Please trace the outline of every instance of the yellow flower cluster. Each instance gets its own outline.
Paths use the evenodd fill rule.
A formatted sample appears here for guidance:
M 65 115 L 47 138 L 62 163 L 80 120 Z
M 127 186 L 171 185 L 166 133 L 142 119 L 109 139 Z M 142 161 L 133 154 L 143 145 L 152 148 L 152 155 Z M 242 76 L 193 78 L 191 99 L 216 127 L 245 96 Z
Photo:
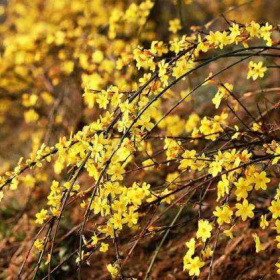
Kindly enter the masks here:
M 183 28 L 179 18 L 169 21 L 169 29 L 173 37 L 169 43 L 154 39 L 152 34 L 150 47 L 142 47 L 140 32 L 147 22 L 150 11 L 154 5 L 151 0 L 142 1 L 139 5 L 132 3 L 124 10 L 123 5 L 104 7 L 101 0 L 65 1 L 48 1 L 49 7 L 42 12 L 41 19 L 44 24 L 39 24 L 34 17 L 36 5 L 30 0 L 29 20 L 23 23 L 19 20 L 15 28 L 23 31 L 17 36 L 5 26 L 4 31 L 9 33 L 4 42 L 5 51 L 1 59 L 1 88 L 23 92 L 21 100 L 25 122 L 30 124 L 38 121 L 38 132 L 33 139 L 33 150 L 28 160 L 19 162 L 14 171 L 8 173 L 0 179 L 1 190 L 10 183 L 10 188 L 17 188 L 18 178 L 25 170 L 43 166 L 44 162 L 54 160 L 53 171 L 57 177 L 67 170 L 69 174 L 69 180 L 52 180 L 49 188 L 46 207 L 37 213 L 35 222 L 40 225 L 61 217 L 67 202 L 82 199 L 80 206 L 85 212 L 85 227 L 88 219 L 87 213 L 92 213 L 103 222 L 96 227 L 97 233 L 88 242 L 84 237 L 83 244 L 88 248 L 99 248 L 100 252 L 106 253 L 112 240 L 114 243 L 125 227 L 134 230 L 140 225 L 141 209 L 148 205 L 173 206 L 185 196 L 181 192 L 185 187 L 194 186 L 191 190 L 195 191 L 208 183 L 216 185 L 215 204 L 212 208 L 212 218 L 200 218 L 195 236 L 186 243 L 188 249 L 184 257 L 184 269 L 192 276 L 197 276 L 213 254 L 213 231 L 217 230 L 231 238 L 234 224 L 254 217 L 256 206 L 251 198 L 252 191 L 263 193 L 271 181 L 269 172 L 262 168 L 262 164 L 278 165 L 280 145 L 270 139 L 267 145 L 263 145 L 267 139 L 259 130 L 248 127 L 243 130 L 233 124 L 227 107 L 208 116 L 205 112 L 187 114 L 180 106 L 196 88 L 177 95 L 173 86 L 201 68 L 222 57 L 207 58 L 209 52 L 224 51 L 229 46 L 242 45 L 242 51 L 249 49 L 249 42 L 255 39 L 264 40 L 267 47 L 273 46 L 272 32 L 276 29 L 268 24 L 263 25 L 253 22 L 246 25 L 232 23 L 227 31 L 210 31 L 206 36 L 196 33 L 179 37 L 177 33 Z M 69 137 L 61 137 L 56 145 L 50 147 L 46 144 L 41 145 L 44 117 L 38 113 L 52 103 L 56 93 L 66 87 L 68 77 L 76 71 L 84 88 L 85 114 L 91 121 Z M 200 84 L 206 87 L 211 81 L 219 87 L 212 101 L 217 110 L 231 97 L 237 108 L 243 105 L 233 94 L 234 85 L 229 83 L 217 83 L 213 74 Z M 173 169 L 165 174 L 166 182 L 148 182 L 145 176 L 128 179 L 132 170 L 144 170 L 143 174 L 169 167 L 174 162 Z M 269 222 L 262 216 L 261 228 L 267 228 L 269 223 L 274 225 L 280 235 L 280 191 L 279 188 L 269 208 L 273 220 Z M 268 69 L 262 62 L 256 63 L 250 61 L 247 79 L 263 78 Z M 106 267 L 114 280 L 121 274 L 119 261 L 114 264 L 110 264 Z M 34 189 L 37 180 L 29 174 L 20 181 Z M 84 170 L 91 183 L 88 188 L 79 177 Z M 254 235 L 257 253 L 264 249 L 258 236 Z M 34 246 L 41 251 L 45 245 L 41 239 L 36 239 Z M 16 9 L 22 18 L 27 11 L 19 3 Z M 29 84 L 37 81 L 36 92 L 27 92 Z M 90 113 L 93 108 L 99 112 L 99 117 L 93 121 Z M 76 261 L 80 263 L 89 253 L 83 250 Z M 56 59 L 48 54 L 55 50 L 59 51 Z M 64 14 L 75 17 L 75 21 L 64 19 Z M 11 11 L 11 20 L 18 15 Z M 62 122 L 62 117 L 57 119 L 57 124 Z M 46 65 L 40 65 L 40 61 L 45 61 Z M 208 144 L 212 150 L 204 149 Z M 256 152 L 255 146 L 263 150 Z M 12 74 L 10 68 L 17 69 Z M 30 28 L 35 21 L 35 28 Z M 153 130 L 161 133 L 152 134 Z

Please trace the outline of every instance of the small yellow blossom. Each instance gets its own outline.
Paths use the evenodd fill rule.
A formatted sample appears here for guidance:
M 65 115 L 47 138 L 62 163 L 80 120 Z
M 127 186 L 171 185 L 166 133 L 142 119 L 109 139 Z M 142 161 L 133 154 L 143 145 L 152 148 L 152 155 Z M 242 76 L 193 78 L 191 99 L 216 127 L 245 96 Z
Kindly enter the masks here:
M 256 80 L 258 78 L 262 78 L 264 77 L 264 73 L 267 71 L 267 67 L 265 67 L 263 66 L 263 62 L 255 63 L 252 61 L 251 60 L 248 66 L 249 72 L 248 70 L 247 79 L 253 78 L 251 79 Z
M 263 215 L 261 216 L 260 227 L 263 229 L 265 229 L 269 224 L 266 218 L 267 218 L 267 215 Z
M 217 217 L 217 221 L 219 225 L 222 225 L 224 223 L 230 223 L 231 219 L 231 217 L 233 214 L 233 212 L 228 205 L 225 205 L 221 207 L 217 206 L 215 211 L 212 213 Z
M 278 219 L 276 218 L 280 217 L 280 201 L 279 199 L 277 200 L 273 200 L 271 203 L 271 207 L 270 205 L 269 210 L 272 214 L 273 219 Z
M 201 238 L 204 243 L 207 239 L 211 237 L 211 232 L 213 228 L 212 224 L 208 221 L 206 220 L 199 220 L 198 224 L 198 228 L 197 235 L 196 233 L 197 238 Z
M 41 239 L 36 239 L 34 243 L 34 246 L 37 250 L 42 251 L 44 247 L 44 241 Z
M 109 244 L 102 242 L 99 250 L 101 251 L 99 252 L 107 252 L 108 250 Z
M 38 114 L 34 109 L 31 109 L 27 111 L 24 114 L 24 118 L 26 122 L 27 123 L 31 123 L 37 121 L 39 119 L 39 115 Z
M 43 209 L 38 213 L 36 214 L 36 218 L 35 223 L 39 224 L 43 224 L 45 220 L 49 217 L 48 212 L 47 210 Z
M 239 210 L 234 214 L 238 217 L 242 216 L 241 217 L 243 221 L 246 221 L 247 217 L 252 218 L 254 217 L 254 212 L 252 211 L 256 208 L 255 207 L 253 204 L 249 204 L 247 200 L 245 199 L 244 199 L 242 204 L 238 203 L 236 204 L 236 208 Z
M 173 32 L 171 33 L 176 33 L 182 28 L 181 23 L 179 19 L 173 19 L 175 20 L 170 20 L 169 23 L 169 31 Z
M 186 269 L 189 271 L 189 275 L 192 276 L 199 276 L 200 272 L 200 270 L 204 265 L 205 263 L 202 261 L 200 259 L 197 255 L 195 258 L 192 258 L 188 261 L 190 262 L 186 265 Z
M 263 250 L 264 250 L 264 246 L 261 244 L 260 239 L 257 234 L 253 234 L 253 237 L 255 241 L 256 247 L 256 252 L 258 253 Z
M 114 264 L 116 265 L 109 264 L 108 266 L 107 264 L 107 269 L 111 275 L 112 279 L 116 279 L 118 277 L 119 271 L 118 265 Z

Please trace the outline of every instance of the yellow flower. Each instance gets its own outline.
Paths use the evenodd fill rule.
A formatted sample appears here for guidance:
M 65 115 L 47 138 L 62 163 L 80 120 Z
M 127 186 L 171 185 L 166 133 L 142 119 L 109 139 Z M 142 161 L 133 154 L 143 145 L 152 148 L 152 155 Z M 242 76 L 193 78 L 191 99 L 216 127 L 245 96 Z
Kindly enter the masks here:
M 161 55 L 168 52 L 168 48 L 166 47 L 162 41 L 153 41 L 151 45 L 151 52 L 156 55 L 159 56 L 163 56 Z
M 101 216 L 105 216 L 109 214 L 110 210 L 110 208 L 108 204 L 107 203 L 107 199 L 103 199 L 100 197 L 96 197 L 93 202 L 90 208 L 94 210 L 94 214 L 101 214 Z
M 253 219 L 254 215 L 253 211 L 255 207 L 253 204 L 249 204 L 247 200 L 245 199 L 244 199 L 242 204 L 238 203 L 236 204 L 236 208 L 239 210 L 234 214 L 238 217 L 241 216 L 242 220 L 245 222 L 248 217 Z
M 102 93 L 98 94 L 98 96 L 96 100 L 96 101 L 99 105 L 99 108 L 102 109 L 102 108 L 105 109 L 107 108 L 107 106 L 109 103 L 108 97 L 105 91 L 102 91 Z
M 36 103 L 38 99 L 38 96 L 34 94 L 28 95 L 30 94 L 23 94 L 22 99 L 22 104 L 26 107 L 34 106 Z
M 280 234 L 280 220 L 276 220 L 275 225 L 276 226 L 272 228 L 275 229 L 276 229 L 277 233 Z
M 223 96 L 218 92 L 217 92 L 212 100 L 213 104 L 214 104 L 216 109 L 218 109 L 222 100 Z
M 151 78 L 151 73 L 145 73 L 139 80 L 139 85 L 142 86 L 148 82 Z
M 37 250 L 42 251 L 44 247 L 44 241 L 41 239 L 36 239 L 34 243 L 34 246 Z
M 211 232 L 213 228 L 212 224 L 208 221 L 206 220 L 199 220 L 198 225 L 198 230 L 196 234 L 197 238 L 201 238 L 204 243 L 208 238 L 212 237 L 211 236 Z
M 58 217 L 60 213 L 60 210 L 57 208 L 51 208 L 51 212 L 53 216 Z
M 255 241 L 256 247 L 256 252 L 258 253 L 263 250 L 264 250 L 264 246 L 261 244 L 260 239 L 257 234 L 253 234 L 253 237 Z
M 251 38 L 258 37 L 259 39 L 260 35 L 260 24 L 257 23 L 253 21 L 246 27 L 247 32 L 248 31 Z
M 100 250 L 99 248 L 100 252 L 107 252 L 108 250 L 109 245 L 107 243 L 103 243 L 102 241 L 101 245 Z
M 217 46 L 219 43 L 219 35 L 220 35 L 218 31 L 216 32 L 214 32 L 210 31 L 209 35 L 205 36 L 206 40 L 210 43 L 208 44 L 214 44 L 212 45 Z
M 211 163 L 209 167 L 209 173 L 214 177 L 218 175 L 222 170 L 222 162 L 220 161 L 215 161 L 211 162 Z
M 26 122 L 27 123 L 31 123 L 37 121 L 39 119 L 39 115 L 37 113 L 34 109 L 31 109 L 27 111 L 24 114 L 24 118 Z
M 253 186 L 249 180 L 245 179 L 242 177 L 240 177 L 238 181 L 234 183 L 237 188 L 235 191 L 236 196 L 238 201 L 242 199 L 246 199 L 248 196 L 248 192 L 252 190 L 253 188 Z
M 264 27 L 263 25 L 260 30 L 260 36 L 266 41 L 267 41 L 266 45 L 268 46 L 272 46 L 271 31 L 272 33 L 273 26 L 268 23 L 266 23 Z
M 192 167 L 194 165 L 195 161 L 196 157 L 195 159 L 196 151 L 194 150 L 186 150 L 182 155 L 183 159 L 180 162 L 179 170 L 180 169 L 185 169 L 189 167 Z
M 161 77 L 165 75 L 166 75 L 168 67 L 168 63 L 165 62 L 165 60 L 161 60 L 158 64 L 159 70 L 158 74 L 160 78 Z
M 266 173 L 267 172 L 263 171 L 260 173 L 255 173 L 254 176 L 255 186 L 256 190 L 262 189 L 265 190 L 267 189 L 267 183 L 271 182 L 270 181 L 270 179 L 266 177 Z
M 232 41 L 237 43 L 238 41 L 237 42 L 236 37 L 240 35 L 241 34 L 239 25 L 234 23 L 233 23 L 231 27 L 228 29 L 231 31 L 230 35 L 229 35 Z
M 74 68 L 75 65 L 73 61 L 66 61 L 62 63 L 61 67 L 63 71 L 67 74 L 69 74 L 73 72 Z
M 98 63 L 102 62 L 103 58 L 104 60 L 104 56 L 102 52 L 103 51 L 97 50 L 92 54 L 92 59 L 94 63 Z
M 233 237 L 233 227 L 230 228 L 226 230 L 224 230 L 224 234 L 228 237 L 232 239 Z
M 202 261 L 200 259 L 197 255 L 194 259 L 190 258 L 189 262 L 186 266 L 186 268 L 189 272 L 190 277 L 191 276 L 196 275 L 194 276 L 199 276 L 200 272 L 200 270 L 204 265 L 205 263 Z
M 175 20 L 170 20 L 169 23 L 169 31 L 171 31 L 173 33 L 178 33 L 176 32 L 182 28 L 181 23 L 179 19 L 173 19 Z
M 205 250 L 202 251 L 202 253 L 203 259 L 207 259 L 211 257 L 212 257 L 213 253 L 213 250 L 209 247 L 211 246 L 207 246 Z
M 277 261 L 279 262 L 275 264 L 278 269 L 277 270 L 277 274 L 280 274 L 280 261 Z
M 200 121 L 200 117 L 195 113 L 192 113 L 189 117 L 185 125 L 185 129 L 187 133 L 188 133 L 192 132 L 195 127 L 196 129 Z
M 151 69 L 149 70 L 154 71 L 156 66 L 153 59 L 154 59 L 153 56 L 152 52 L 149 50 L 141 50 L 139 46 L 138 48 L 135 49 L 133 53 L 134 55 L 134 59 L 135 59 L 137 64 L 136 65 L 138 69 L 142 68 L 147 69 Z
M 233 211 L 231 209 L 228 205 L 225 205 L 221 207 L 217 206 L 215 211 L 213 212 L 214 216 L 218 217 L 217 218 L 217 221 L 219 225 L 222 225 L 224 223 L 230 223 L 231 219 L 232 214 L 233 216 Z
M 122 174 L 123 174 L 125 170 L 124 169 L 120 164 L 121 163 L 112 163 L 108 169 L 107 173 L 110 175 L 111 175 L 111 179 L 114 181 L 118 180 L 122 180 L 123 178 Z
M 152 129 L 154 125 L 150 120 L 151 120 L 150 116 L 149 116 L 145 114 L 146 115 L 142 115 L 137 123 L 140 127 L 141 125 L 141 129 L 142 131 L 144 130 L 148 130 L 148 131 Z
M 165 203 L 170 204 L 175 198 L 175 196 L 174 195 L 170 195 L 168 196 L 160 202 Z M 170 193 L 171 192 L 173 191 L 169 190 L 166 188 L 161 194 L 161 196 L 164 196 Z
M 276 237 L 276 241 L 278 242 L 277 247 L 279 250 L 280 248 L 280 236 L 278 234 Z
M 185 244 L 188 249 L 187 253 L 185 254 L 188 255 L 190 257 L 194 254 L 195 250 L 195 240 L 196 239 L 192 238 L 187 242 Z
M 209 49 L 209 45 L 202 40 L 200 34 L 198 36 L 198 43 L 197 47 L 195 51 L 195 56 L 199 56 L 199 53 L 202 52 L 206 53 Z
M 97 244 L 99 240 L 97 236 L 98 235 L 95 235 L 91 237 L 92 241 L 91 243 L 92 245 L 96 245 Z
M 231 40 L 230 35 L 229 37 L 226 31 L 222 32 L 223 33 L 219 32 L 218 34 L 218 38 L 219 46 L 220 49 L 223 49 L 223 47 L 230 44 L 231 42 Z
M 114 229 L 120 229 L 121 231 L 122 227 L 122 226 L 125 221 L 123 220 L 121 215 L 117 213 L 115 213 L 109 220 L 112 225 L 113 225 Z
M 218 182 L 218 187 L 217 185 L 218 191 L 218 196 L 217 200 L 220 200 L 220 198 L 224 197 L 225 194 L 229 194 L 229 181 L 224 173 L 222 176 L 222 180 Z
M 268 215 L 263 215 L 261 216 L 260 227 L 263 229 L 265 229 L 269 224 L 266 218 L 267 216 Z
M 280 200 L 274 200 L 271 202 L 271 206 L 269 208 L 270 212 L 274 215 L 272 215 L 273 219 L 278 219 L 276 218 L 280 217 Z
M 249 72 L 248 70 L 247 79 L 253 78 L 251 79 L 255 80 L 260 77 L 261 78 L 265 77 L 264 76 L 264 73 L 268 70 L 266 69 L 268 68 L 263 66 L 263 62 L 255 63 L 252 61 L 251 60 L 248 66 Z
M 129 224 L 128 225 L 129 227 L 133 227 L 133 225 L 136 225 L 138 221 L 138 213 L 134 211 L 134 208 L 132 207 L 130 207 L 128 213 L 124 213 L 123 215 L 124 217 L 124 221 Z
M 42 92 L 40 96 L 41 96 L 41 97 L 46 104 L 49 105 L 53 102 L 53 98 L 51 94 L 47 92 L 43 91 L 45 92 Z
M 233 85 L 229 84 L 230 83 L 225 83 L 224 86 L 225 87 L 221 86 L 218 87 L 218 91 L 212 100 L 213 104 L 214 104 L 216 109 L 218 109 L 222 100 L 225 96 L 229 96 L 230 95 L 229 91 L 231 92 L 233 89 Z
M 119 268 L 117 264 L 114 265 L 110 264 L 108 266 L 107 264 L 107 269 L 111 275 L 112 279 L 116 279 L 118 276 L 119 272 Z
M 252 130 L 255 131 L 261 132 L 262 130 L 261 124 L 257 123 L 253 123 Z
M 47 210 L 43 209 L 38 213 L 36 214 L 36 218 L 35 223 L 39 224 L 43 224 L 44 221 L 49 217 L 48 212 Z

